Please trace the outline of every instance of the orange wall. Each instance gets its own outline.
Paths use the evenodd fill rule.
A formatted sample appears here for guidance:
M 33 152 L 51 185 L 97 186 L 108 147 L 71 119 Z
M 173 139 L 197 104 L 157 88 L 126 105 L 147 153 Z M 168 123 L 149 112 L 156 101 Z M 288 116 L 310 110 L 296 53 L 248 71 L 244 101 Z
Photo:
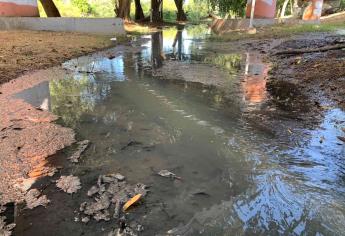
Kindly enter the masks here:
M 255 18 L 265 18 L 270 19 L 275 18 L 276 8 L 276 0 L 256 0 L 255 9 L 254 14 Z M 247 5 L 246 12 L 246 16 L 249 17 L 250 17 L 251 11 L 251 7 L 252 3 L 251 0 L 248 0 Z
M 0 1 L 0 16 L 39 16 L 39 14 L 37 6 L 32 5 L 18 4 L 10 2 L 6 2 Z

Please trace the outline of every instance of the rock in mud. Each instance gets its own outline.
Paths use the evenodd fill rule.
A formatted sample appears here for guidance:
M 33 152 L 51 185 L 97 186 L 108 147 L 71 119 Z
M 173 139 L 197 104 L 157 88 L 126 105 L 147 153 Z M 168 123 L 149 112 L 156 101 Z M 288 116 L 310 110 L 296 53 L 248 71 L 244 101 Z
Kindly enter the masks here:
M 81 155 L 88 147 L 90 143 L 90 141 L 88 140 L 83 140 L 85 141 L 81 141 L 77 143 L 78 145 L 76 152 L 75 152 L 68 158 L 71 162 L 76 163 L 78 163 Z
M 162 170 L 158 172 L 158 175 L 163 177 L 175 179 L 176 177 L 176 179 L 180 179 L 180 177 L 177 177 L 176 174 L 173 173 L 167 170 Z
M 90 221 L 90 218 L 88 217 L 84 217 L 81 219 L 81 223 L 82 222 L 86 224 Z
M 35 208 L 39 206 L 43 206 L 46 207 L 50 201 L 47 197 L 46 195 L 41 195 L 41 193 L 39 190 L 35 189 L 31 189 L 30 192 L 29 190 L 25 196 L 25 200 L 27 207 L 27 208 L 31 209 Z
M 61 189 L 65 192 L 70 194 L 75 193 L 80 189 L 81 189 L 81 186 L 80 179 L 77 177 L 71 175 L 69 176 L 61 176 L 59 180 L 57 180 L 57 182 L 56 186 Z

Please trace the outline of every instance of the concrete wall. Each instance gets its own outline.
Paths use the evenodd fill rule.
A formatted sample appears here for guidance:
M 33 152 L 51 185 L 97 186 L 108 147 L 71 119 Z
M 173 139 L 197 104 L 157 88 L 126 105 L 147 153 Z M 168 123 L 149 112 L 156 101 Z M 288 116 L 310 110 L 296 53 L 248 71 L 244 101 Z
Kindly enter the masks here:
M 105 35 L 120 35 L 125 34 L 123 20 L 119 18 L 69 18 L 65 17 L 53 18 L 26 17 L 0 17 L 0 30 L 27 30 L 50 31 L 57 31 L 76 32 L 96 34 Z
M 211 25 L 212 30 L 217 33 L 224 33 L 236 30 L 241 30 L 249 28 L 249 24 L 250 20 L 248 19 L 214 19 Z M 277 19 L 255 19 L 253 22 L 253 26 L 256 27 L 266 26 L 275 24 L 279 23 Z

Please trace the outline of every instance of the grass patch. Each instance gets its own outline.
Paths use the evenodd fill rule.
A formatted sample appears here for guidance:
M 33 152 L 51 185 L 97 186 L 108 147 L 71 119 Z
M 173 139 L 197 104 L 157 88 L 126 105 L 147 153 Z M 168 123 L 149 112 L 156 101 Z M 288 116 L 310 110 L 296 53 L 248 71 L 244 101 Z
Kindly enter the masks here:
M 343 27 L 345 28 L 345 22 L 341 22 L 337 23 L 322 23 L 318 25 L 312 24 L 289 25 L 285 25 L 281 24 L 281 25 L 270 26 L 259 28 L 257 28 L 257 34 L 249 34 L 245 31 L 237 31 L 229 32 L 225 34 L 221 35 L 214 35 L 210 37 L 210 40 L 215 41 L 235 41 L 245 39 L 252 39 L 275 38 L 279 38 L 286 37 L 299 34 L 317 32 L 331 32 Z

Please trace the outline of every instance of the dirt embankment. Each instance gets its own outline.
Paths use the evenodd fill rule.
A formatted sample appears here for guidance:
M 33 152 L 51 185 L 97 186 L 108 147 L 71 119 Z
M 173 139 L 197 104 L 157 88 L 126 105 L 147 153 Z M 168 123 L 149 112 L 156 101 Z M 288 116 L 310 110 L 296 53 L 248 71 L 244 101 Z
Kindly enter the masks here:
M 61 63 L 69 59 L 95 51 L 113 45 L 109 37 L 91 35 L 76 33 L 54 32 L 22 31 L 0 31 L 0 84 L 11 80 L 26 72 L 34 70 L 47 68 Z
M 38 107 L 34 107 L 25 101 L 14 96 L 16 93 L 35 86 L 54 77 L 55 78 L 63 77 L 64 74 L 62 69 L 51 69 L 46 71 L 42 71 L 26 75 L 0 86 L 0 171 L 0 205 L 15 201 L 18 202 L 23 200 L 26 191 L 36 179 L 43 176 L 52 175 L 56 172 L 56 168 L 49 165 L 47 158 L 67 146 L 71 145 L 74 141 L 74 133 L 71 129 L 62 127 L 54 123 L 58 117 L 48 111 Z
M 345 41 L 339 36 L 325 36 L 325 37 L 313 39 L 304 38 L 289 40 L 285 41 L 278 46 L 274 48 L 270 55 L 270 59 L 273 63 L 273 68 L 271 72 L 268 88 L 271 92 L 273 96 L 280 96 L 280 100 L 284 100 L 282 91 L 285 89 L 287 93 L 295 94 L 294 98 L 298 98 L 297 94 L 306 96 L 316 109 L 327 109 L 328 106 L 338 106 L 345 110 L 345 51 L 341 49 L 333 50 L 327 50 L 339 45 L 345 46 Z M 306 103 L 306 100 L 302 100 L 296 103 Z M 320 52 L 314 50 L 324 49 L 325 51 Z

